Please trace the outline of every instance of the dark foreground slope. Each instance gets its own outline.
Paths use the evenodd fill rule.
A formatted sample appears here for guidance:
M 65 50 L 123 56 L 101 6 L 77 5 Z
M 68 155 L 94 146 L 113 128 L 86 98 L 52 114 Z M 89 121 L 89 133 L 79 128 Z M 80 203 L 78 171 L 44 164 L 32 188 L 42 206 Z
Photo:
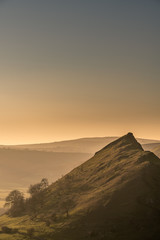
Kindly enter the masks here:
M 45 192 L 43 197 L 45 201 L 42 208 L 37 206 L 38 213 L 49 221 L 54 227 L 53 235 L 51 239 L 60 240 L 64 239 L 69 240 L 97 239 L 120 240 L 130 239 L 137 240 L 154 240 L 159 239 L 160 231 L 160 159 L 151 152 L 145 152 L 131 133 L 130 133 L 110 144 L 95 154 L 95 156 L 68 174 L 60 180 L 50 186 Z M 65 218 L 65 214 L 69 214 L 69 216 Z

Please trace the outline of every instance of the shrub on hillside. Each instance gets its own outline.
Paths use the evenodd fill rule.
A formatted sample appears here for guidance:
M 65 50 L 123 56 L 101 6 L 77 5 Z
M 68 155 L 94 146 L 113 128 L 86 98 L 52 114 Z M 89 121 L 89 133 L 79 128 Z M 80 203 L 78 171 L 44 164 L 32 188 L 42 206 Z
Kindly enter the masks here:
M 11 234 L 12 232 L 12 228 L 6 227 L 8 226 L 3 226 L 1 229 L 3 233 Z
M 35 231 L 35 229 L 33 228 L 29 228 L 27 231 L 27 235 L 30 237 L 32 237 L 34 235 Z

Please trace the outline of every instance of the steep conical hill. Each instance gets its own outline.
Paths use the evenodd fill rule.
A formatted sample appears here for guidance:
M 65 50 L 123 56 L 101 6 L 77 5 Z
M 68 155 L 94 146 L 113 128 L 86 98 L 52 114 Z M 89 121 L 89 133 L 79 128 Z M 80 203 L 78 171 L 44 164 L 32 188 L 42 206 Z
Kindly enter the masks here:
M 144 151 L 141 146 L 134 137 L 133 134 L 129 133 L 108 145 L 98 152 L 89 160 L 75 169 L 58 181 L 50 186 L 46 191 L 43 196 L 44 201 L 43 206 L 39 208 L 39 212 L 44 217 L 50 219 L 57 227 L 61 226 L 59 230 L 56 230 L 53 236 L 56 240 L 64 239 L 68 240 L 103 239 L 109 240 L 118 239 L 132 239 L 136 240 L 143 239 L 152 239 L 156 240 L 160 233 L 160 195 L 159 191 L 160 187 L 160 159 L 152 153 Z M 69 218 L 62 218 L 69 214 Z

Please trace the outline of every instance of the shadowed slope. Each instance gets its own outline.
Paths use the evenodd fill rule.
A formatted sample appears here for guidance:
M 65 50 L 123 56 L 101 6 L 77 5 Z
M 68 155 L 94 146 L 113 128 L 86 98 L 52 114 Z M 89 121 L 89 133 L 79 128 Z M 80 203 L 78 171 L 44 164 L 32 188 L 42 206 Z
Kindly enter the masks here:
M 159 192 L 160 186 L 160 159 L 151 152 L 145 152 L 131 133 L 117 140 L 105 147 L 94 155 L 94 157 L 72 171 L 60 180 L 50 186 L 44 196 L 46 200 L 43 208 L 40 213 L 48 217 L 54 214 L 63 214 L 62 206 L 60 202 L 64 202 L 68 197 L 74 201 L 74 205 L 72 206 L 70 218 L 65 222 L 60 230 L 54 234 L 56 240 L 64 238 L 68 240 L 77 239 L 135 239 L 156 239 L 160 231 L 159 227 L 160 221 L 160 196 Z M 61 194 L 60 198 L 57 197 L 59 193 L 59 186 L 67 186 Z

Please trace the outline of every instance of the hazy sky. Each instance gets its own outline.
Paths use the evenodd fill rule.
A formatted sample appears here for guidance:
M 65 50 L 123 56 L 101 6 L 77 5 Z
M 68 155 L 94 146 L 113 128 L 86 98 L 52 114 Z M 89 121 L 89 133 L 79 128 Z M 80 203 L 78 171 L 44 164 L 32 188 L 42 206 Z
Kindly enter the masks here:
M 0 0 L 0 144 L 8 144 L 42 142 L 90 136 L 119 136 L 129 131 L 140 137 L 160 139 L 160 34 L 160 1 L 155 0 L 57 0 Z

